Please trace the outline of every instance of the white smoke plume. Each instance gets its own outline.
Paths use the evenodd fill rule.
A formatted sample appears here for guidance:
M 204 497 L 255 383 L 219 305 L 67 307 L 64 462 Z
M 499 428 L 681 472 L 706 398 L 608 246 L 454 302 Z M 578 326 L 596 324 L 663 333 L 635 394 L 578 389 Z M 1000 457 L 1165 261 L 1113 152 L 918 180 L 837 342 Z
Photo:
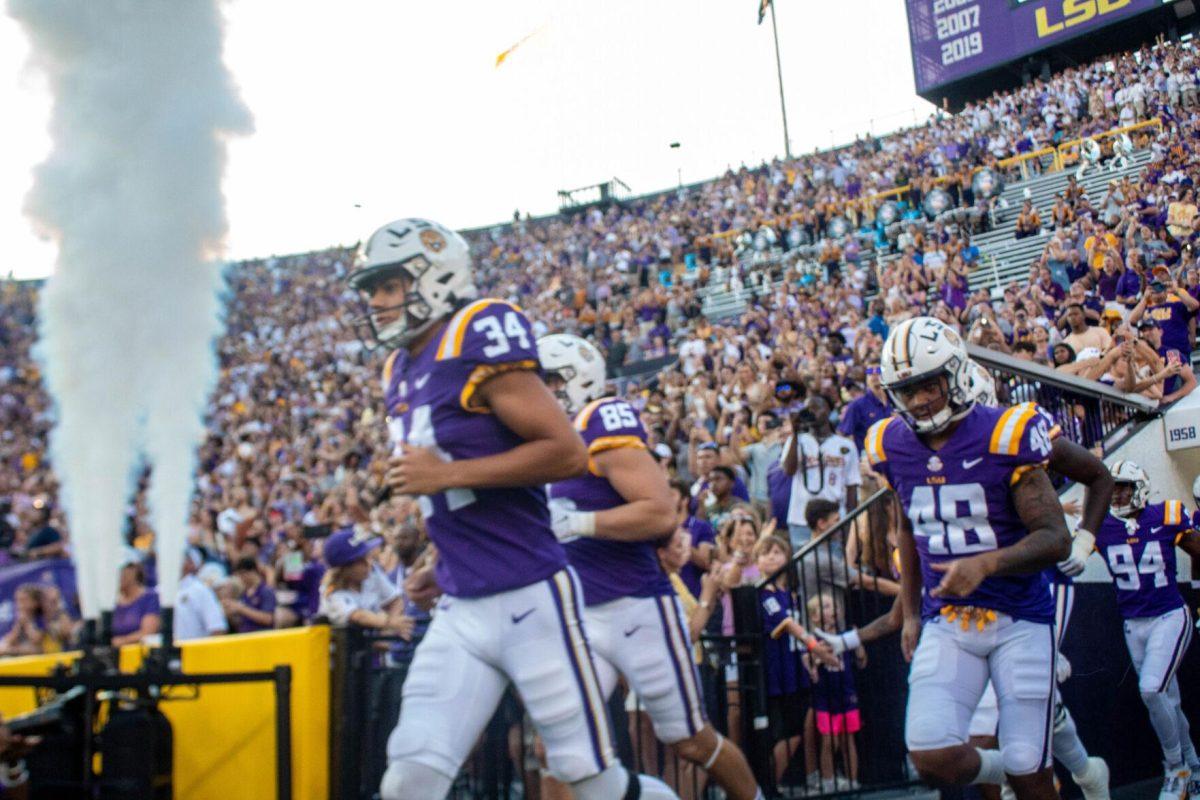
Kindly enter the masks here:
M 150 501 L 159 557 L 160 598 L 173 605 L 184 543 L 197 445 L 203 434 L 202 409 L 216 376 L 213 343 L 219 331 L 218 266 L 227 226 L 221 190 L 227 136 L 250 130 L 250 121 L 222 61 L 222 20 L 218 0 L 104 0 L 8 0 L 9 13 L 21 23 L 32 44 L 32 66 L 45 73 L 53 97 L 50 156 L 39 168 L 26 208 L 38 227 L 60 245 L 57 266 L 41 297 L 38 353 L 57 415 L 49 447 L 72 536 L 84 617 L 114 606 L 121 539 L 135 474 L 143 459 L 153 467 Z

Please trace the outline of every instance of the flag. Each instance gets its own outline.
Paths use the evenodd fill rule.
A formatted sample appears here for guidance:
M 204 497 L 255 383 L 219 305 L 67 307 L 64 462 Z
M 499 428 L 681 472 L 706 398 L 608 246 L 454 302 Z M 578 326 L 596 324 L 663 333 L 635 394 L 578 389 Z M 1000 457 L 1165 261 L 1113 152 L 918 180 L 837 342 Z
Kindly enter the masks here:
M 495 67 L 499 68 L 509 56 L 520 46 L 542 30 L 541 26 L 522 38 L 509 48 L 498 55 L 495 61 Z
M 761 25 L 764 20 L 767 11 L 773 1 L 774 0 L 759 0 L 758 17 L 758 24 Z

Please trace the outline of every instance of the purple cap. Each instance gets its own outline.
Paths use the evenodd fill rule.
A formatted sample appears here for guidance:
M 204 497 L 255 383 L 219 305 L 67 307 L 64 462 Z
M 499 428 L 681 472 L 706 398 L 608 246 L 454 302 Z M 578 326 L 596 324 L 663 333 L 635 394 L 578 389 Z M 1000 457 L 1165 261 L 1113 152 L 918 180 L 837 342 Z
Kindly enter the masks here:
M 325 562 L 332 567 L 344 566 L 365 557 L 368 553 L 381 543 L 381 538 L 365 527 L 347 527 L 333 534 L 324 542 L 322 551 Z

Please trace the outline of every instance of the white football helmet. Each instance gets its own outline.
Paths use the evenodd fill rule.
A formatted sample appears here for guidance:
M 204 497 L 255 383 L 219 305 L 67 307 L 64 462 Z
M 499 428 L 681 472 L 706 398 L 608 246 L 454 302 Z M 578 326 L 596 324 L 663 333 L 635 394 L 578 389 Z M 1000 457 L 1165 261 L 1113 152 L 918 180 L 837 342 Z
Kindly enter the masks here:
M 954 329 L 934 317 L 917 317 L 901 323 L 892 329 L 884 345 L 881 360 L 881 383 L 899 414 L 912 429 L 919 433 L 935 433 L 945 428 L 952 422 L 966 416 L 977 401 L 972 389 L 970 360 L 961 337 Z M 898 390 L 939 375 L 945 375 L 947 382 L 946 406 L 930 417 L 918 418 L 909 411 Z
M 401 307 L 370 310 L 363 320 L 378 344 L 390 348 L 404 346 L 439 321 L 479 295 L 473 279 L 469 245 L 459 234 L 435 222 L 417 218 L 407 218 L 394 221 L 377 229 L 359 249 L 354 266 L 347 280 L 352 289 L 367 297 L 381 281 L 397 276 L 407 277 L 411 282 L 407 289 L 404 303 Z M 397 319 L 381 323 L 376 321 L 379 314 L 400 311 Z
M 1133 491 L 1128 505 L 1122 506 L 1113 505 L 1112 510 L 1116 516 L 1126 518 L 1133 517 L 1143 509 L 1149 500 L 1150 492 L 1150 480 L 1146 472 L 1139 466 L 1132 461 L 1122 460 L 1114 463 L 1110 469 L 1110 473 L 1115 483 L 1132 483 Z
M 576 414 L 589 402 L 604 396 L 606 373 L 605 362 L 599 350 L 589 342 L 577 336 L 566 334 L 550 334 L 537 340 L 539 359 L 544 375 L 555 375 L 563 381 L 563 386 L 554 392 L 568 414 Z
M 988 370 L 978 363 L 970 360 L 970 392 L 976 403 L 989 406 L 999 406 L 994 378 Z

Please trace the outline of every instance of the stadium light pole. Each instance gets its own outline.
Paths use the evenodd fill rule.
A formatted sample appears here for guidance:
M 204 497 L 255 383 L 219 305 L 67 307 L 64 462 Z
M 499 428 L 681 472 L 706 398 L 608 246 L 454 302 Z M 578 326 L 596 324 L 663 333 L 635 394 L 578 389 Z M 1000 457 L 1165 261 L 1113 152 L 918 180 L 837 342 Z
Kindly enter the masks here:
M 785 101 L 778 34 L 774 0 L 768 0 L 771 18 L 774 42 L 779 89 L 781 110 L 785 143 L 785 157 L 791 160 L 790 139 L 788 131 L 788 122 Z

